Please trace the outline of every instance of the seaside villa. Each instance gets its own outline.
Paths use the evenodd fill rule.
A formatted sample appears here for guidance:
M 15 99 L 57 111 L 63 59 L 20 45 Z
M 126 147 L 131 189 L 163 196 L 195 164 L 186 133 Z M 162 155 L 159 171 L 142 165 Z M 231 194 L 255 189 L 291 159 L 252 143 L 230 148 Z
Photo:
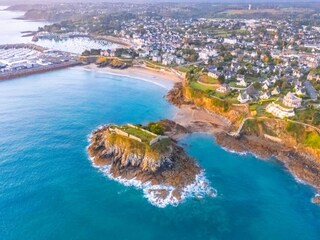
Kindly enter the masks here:
M 295 96 L 294 93 L 290 92 L 284 97 L 283 102 L 283 104 L 288 107 L 297 108 L 301 107 L 302 101 L 302 99 L 298 97 Z
M 270 103 L 266 108 L 266 112 L 270 113 L 275 116 L 281 118 L 281 119 L 295 116 L 295 113 L 293 108 L 288 108 L 280 106 L 280 105 L 273 102 L 274 103 Z
M 251 100 L 251 98 L 247 92 L 245 90 L 242 94 L 241 92 L 237 98 L 237 100 L 241 103 L 245 103 Z
M 217 87 L 216 91 L 222 93 L 227 93 L 229 90 L 229 86 L 226 84 L 221 85 L 218 89 Z

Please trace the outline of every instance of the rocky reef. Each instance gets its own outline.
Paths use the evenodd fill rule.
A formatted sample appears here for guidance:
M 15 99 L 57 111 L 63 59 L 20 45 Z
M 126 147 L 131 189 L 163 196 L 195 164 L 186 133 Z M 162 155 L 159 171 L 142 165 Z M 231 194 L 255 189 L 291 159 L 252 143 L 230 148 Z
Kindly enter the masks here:
M 163 207 L 169 204 L 175 205 L 183 200 L 188 194 L 197 193 L 201 194 L 205 192 L 205 194 L 210 194 L 210 190 L 209 185 L 202 175 L 202 171 L 196 162 L 185 153 L 183 149 L 179 146 L 170 138 L 165 138 L 151 145 L 136 140 L 111 131 L 110 126 L 104 126 L 92 133 L 88 150 L 90 156 L 95 166 L 103 170 L 111 178 L 119 181 L 127 185 L 132 185 L 143 188 L 146 197 L 155 205 Z M 169 123 L 167 127 L 173 124 Z

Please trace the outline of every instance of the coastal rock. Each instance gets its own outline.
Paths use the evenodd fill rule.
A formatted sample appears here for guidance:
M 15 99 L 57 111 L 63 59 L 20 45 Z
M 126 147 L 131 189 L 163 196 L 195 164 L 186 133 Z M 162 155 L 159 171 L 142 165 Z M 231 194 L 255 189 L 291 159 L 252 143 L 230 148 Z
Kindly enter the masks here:
M 160 119 L 159 124 L 164 127 L 164 130 L 166 134 L 167 135 L 171 138 L 174 139 L 178 139 L 183 136 L 191 133 L 190 129 L 188 129 L 185 127 L 171 120 L 165 119 L 167 120 L 161 120 Z
M 154 198 L 155 203 L 162 203 L 166 200 L 177 203 L 184 199 L 186 187 L 191 185 L 196 182 L 197 176 L 201 175 L 201 169 L 194 160 L 187 155 L 182 148 L 169 138 L 151 145 L 139 142 L 124 136 L 122 136 L 110 131 L 109 126 L 105 126 L 93 132 L 88 149 L 89 154 L 95 166 L 105 169 L 107 167 L 109 177 L 124 182 L 134 182 L 141 185 L 149 186 L 146 191 L 150 195 Z M 166 120 L 162 122 L 167 125 L 167 130 L 171 129 L 172 122 Z M 181 127 L 177 127 L 181 131 L 186 131 Z M 205 181 L 200 184 L 209 185 Z
M 170 90 L 166 96 L 167 100 L 171 103 L 177 106 L 185 105 L 190 104 L 192 104 L 192 101 L 188 101 L 184 96 L 183 90 L 183 86 L 181 82 L 177 82 L 179 83 L 175 83 L 174 87 Z
M 312 200 L 313 203 L 318 204 L 320 205 L 320 196 L 315 196 Z
M 260 136 L 250 135 L 243 135 L 237 138 L 230 136 L 224 133 L 216 134 L 216 140 L 218 144 L 225 148 L 233 151 L 246 153 L 249 152 L 254 154 L 263 159 L 268 159 L 274 157 L 279 161 L 283 163 L 288 169 L 296 178 L 313 186 L 317 189 L 320 189 L 320 166 L 319 161 L 309 154 L 305 152 L 299 152 L 295 149 L 279 143 L 271 141 Z M 312 201 L 317 203 L 320 202 L 320 197 L 315 197 Z

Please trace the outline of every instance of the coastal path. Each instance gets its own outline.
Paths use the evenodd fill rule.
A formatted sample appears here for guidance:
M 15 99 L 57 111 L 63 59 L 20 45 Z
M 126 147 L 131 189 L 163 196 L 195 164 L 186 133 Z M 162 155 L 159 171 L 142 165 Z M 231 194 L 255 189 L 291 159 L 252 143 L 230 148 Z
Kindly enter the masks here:
M 251 119 L 251 120 L 255 118 L 251 117 L 248 117 L 244 119 L 243 119 L 237 131 L 233 132 L 229 132 L 228 135 L 233 136 L 235 137 L 240 136 L 240 133 L 246 121 Z

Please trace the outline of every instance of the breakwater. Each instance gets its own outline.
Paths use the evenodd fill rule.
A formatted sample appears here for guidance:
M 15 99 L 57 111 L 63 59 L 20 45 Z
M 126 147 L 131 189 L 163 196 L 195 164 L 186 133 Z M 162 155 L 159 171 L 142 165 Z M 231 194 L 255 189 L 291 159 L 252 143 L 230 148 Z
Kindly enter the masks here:
M 18 49 L 21 48 L 27 48 L 35 50 L 41 52 L 43 52 L 48 49 L 44 47 L 29 43 L 21 43 L 19 44 L 6 44 L 0 45 L 0 49 L 9 49 L 14 48 Z
M 53 65 L 43 66 L 35 68 L 18 70 L 12 72 L 6 73 L 1 73 L 0 76 L 0 80 L 5 80 L 12 79 L 20 77 L 47 72 L 57 70 L 75 66 L 82 64 L 78 61 L 69 61 L 71 62 L 67 62 Z

